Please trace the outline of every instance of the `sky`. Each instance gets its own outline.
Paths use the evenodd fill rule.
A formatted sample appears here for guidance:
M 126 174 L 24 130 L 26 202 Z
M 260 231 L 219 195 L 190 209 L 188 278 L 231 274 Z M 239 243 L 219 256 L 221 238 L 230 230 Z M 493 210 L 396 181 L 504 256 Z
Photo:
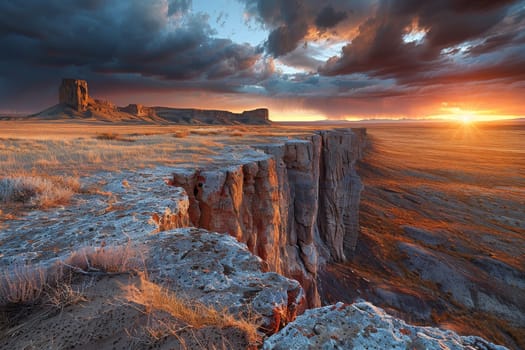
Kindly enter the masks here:
M 1 0 L 0 5 L 0 113 L 33 113 L 55 104 L 61 79 L 66 77 L 88 80 L 90 95 L 122 105 L 139 102 L 144 105 L 217 109 L 239 111 L 267 106 L 272 120 L 448 118 L 497 119 L 525 116 L 525 1 L 493 0 L 170 0 Z

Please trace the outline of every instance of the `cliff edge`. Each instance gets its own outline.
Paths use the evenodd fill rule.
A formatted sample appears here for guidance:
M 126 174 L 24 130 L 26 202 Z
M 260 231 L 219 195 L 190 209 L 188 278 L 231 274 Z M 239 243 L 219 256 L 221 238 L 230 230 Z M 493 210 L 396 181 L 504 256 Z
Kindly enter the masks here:
M 321 306 L 317 280 L 318 272 L 327 261 L 345 261 L 353 252 L 359 229 L 358 216 L 359 201 L 362 185 L 355 169 L 355 163 L 361 157 L 366 140 L 366 129 L 336 129 L 315 132 L 277 143 L 253 145 L 267 156 L 258 159 L 221 167 L 175 171 L 170 185 L 185 188 L 189 202 L 189 220 L 192 225 L 217 232 L 228 233 L 247 245 L 250 251 L 266 261 L 270 270 L 298 280 L 306 291 L 309 307 Z

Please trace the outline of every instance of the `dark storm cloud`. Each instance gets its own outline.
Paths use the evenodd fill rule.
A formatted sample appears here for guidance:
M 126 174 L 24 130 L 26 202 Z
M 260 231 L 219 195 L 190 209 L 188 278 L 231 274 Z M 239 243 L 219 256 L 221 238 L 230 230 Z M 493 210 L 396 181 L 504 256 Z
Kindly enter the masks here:
M 525 76 L 525 1 L 419 0 L 242 0 L 249 23 L 267 32 L 267 40 L 258 47 L 237 43 L 226 37 L 221 37 L 210 27 L 208 14 L 192 12 L 192 0 L 6 0 L 0 2 L 0 111 L 30 104 L 43 107 L 56 100 L 56 88 L 62 77 L 76 77 L 89 80 L 92 91 L 109 98 L 120 92 L 157 92 L 168 93 L 204 91 L 228 96 L 233 99 L 252 98 L 279 101 L 299 101 L 304 106 L 334 117 L 356 114 L 370 115 L 389 112 L 414 116 L 419 110 L 413 106 L 430 101 L 439 105 L 445 96 L 485 99 L 493 91 L 497 93 L 505 90 L 506 102 L 511 100 L 510 87 L 523 95 Z
M 255 15 L 270 31 L 266 45 L 267 53 L 280 59 L 284 64 L 311 69 L 316 64 L 321 75 L 336 76 L 358 73 L 389 79 L 393 78 L 404 82 L 432 80 L 436 82 L 442 73 L 446 82 L 447 76 L 467 71 L 464 66 L 470 62 L 464 56 L 479 56 L 500 50 L 497 61 L 503 64 L 507 59 L 514 60 L 516 54 L 505 49 L 523 46 L 524 29 L 521 23 L 525 6 L 523 1 L 504 0 L 500 1 L 448 0 L 421 1 L 417 0 L 347 1 L 324 1 L 308 0 L 304 1 L 274 0 L 242 0 L 246 5 L 247 11 Z M 316 31 L 321 38 L 329 27 L 331 39 L 347 42 L 340 55 L 333 57 L 323 64 L 319 64 L 307 50 L 299 48 L 310 40 Z M 411 30 L 423 33 L 421 41 L 404 39 Z M 355 25 L 357 35 L 349 34 L 350 23 Z M 490 71 L 491 65 L 486 65 L 479 69 L 480 72 Z
M 299 45 L 304 42 L 309 30 L 313 28 L 317 30 L 322 31 L 329 29 L 334 29 L 339 24 L 348 20 L 354 20 L 371 8 L 370 4 L 375 2 L 360 0 L 349 1 L 341 0 L 330 0 L 321 2 L 316 0 L 239 0 L 245 3 L 247 11 L 255 16 L 266 26 L 271 30 L 266 43 L 267 52 L 276 57 L 284 55 L 292 51 Z
M 241 87 L 243 80 L 256 75 L 252 70 L 261 53 L 260 49 L 247 45 L 237 44 L 228 39 L 214 38 L 206 14 L 187 13 L 190 4 L 189 0 L 121 1 L 62 1 L 20 0 L 0 2 L 0 73 L 8 80 L 9 88 L 3 88 L 2 100 L 7 100 L 25 86 L 46 83 L 50 86 L 56 86 L 60 78 L 69 74 L 92 81 L 104 81 L 109 83 L 119 75 L 131 76 L 138 80 L 154 77 L 159 81 L 172 81 L 172 86 L 190 80 L 198 82 L 204 90 L 209 83 L 211 89 L 215 88 L 214 79 L 232 79 L 223 85 L 227 89 L 236 84 Z M 12 67 L 20 67 L 15 72 Z
M 44 14 L 39 12 L 41 0 L 35 0 L 34 5 L 29 1 L 19 2 L 25 4 L 17 6 L 10 2 L 0 4 L 0 20 L 2 24 L 0 38 L 3 49 L 0 54 L 1 59 L 7 61 L 13 60 L 48 66 L 66 66 L 71 65 L 88 67 L 94 72 L 123 72 L 157 76 L 170 79 L 186 79 L 196 77 L 215 69 L 226 71 L 215 66 L 223 66 L 225 60 L 231 69 L 237 71 L 250 68 L 257 53 L 255 48 L 239 45 L 228 40 L 211 38 L 212 31 L 206 22 L 207 18 L 203 15 L 186 16 L 182 23 L 170 24 L 168 15 L 172 6 L 176 6 L 178 11 L 187 7 L 187 1 L 170 2 L 166 13 L 162 1 L 145 2 L 141 1 L 119 2 L 113 1 L 87 7 L 72 7 L 66 12 L 63 2 L 49 3 Z M 166 30 L 169 25 L 179 26 L 170 32 Z
M 408 74 L 414 74 L 431 69 L 436 70 L 445 65 L 447 58 L 442 55 L 442 50 L 467 42 L 484 38 L 488 31 L 498 25 L 507 15 L 510 1 L 493 2 L 455 1 L 435 1 L 423 2 L 412 0 L 400 0 L 396 1 L 382 1 L 375 16 L 362 23 L 359 27 L 359 34 L 343 48 L 341 56 L 330 59 L 320 72 L 327 75 L 351 74 L 357 72 L 367 72 L 373 75 L 395 77 L 399 77 Z M 417 29 L 427 31 L 423 42 L 405 42 L 402 38 L 416 22 Z
M 346 18 L 347 18 L 347 13 L 343 11 L 337 11 L 331 6 L 325 6 L 319 13 L 316 18 L 315 21 L 316 26 L 320 28 L 330 28 L 336 26 L 340 22 Z
M 312 55 L 315 51 L 308 48 L 301 47 L 279 58 L 281 62 L 288 66 L 303 69 L 310 72 L 315 72 L 324 62 L 321 60 L 312 57 Z

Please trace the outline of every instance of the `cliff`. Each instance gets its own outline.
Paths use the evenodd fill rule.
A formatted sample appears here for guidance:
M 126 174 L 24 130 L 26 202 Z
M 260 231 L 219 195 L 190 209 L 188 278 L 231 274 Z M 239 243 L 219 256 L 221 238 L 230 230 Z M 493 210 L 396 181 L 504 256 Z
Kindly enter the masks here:
M 369 303 L 339 304 L 310 310 L 293 321 L 306 307 L 305 293 L 310 307 L 319 305 L 318 277 L 327 275 L 322 266 L 329 261 L 345 261 L 353 254 L 359 226 L 357 213 L 362 186 L 355 168 L 356 161 L 361 158 L 367 138 L 365 129 L 346 129 L 277 133 L 267 137 L 258 130 L 238 138 L 216 134 L 215 143 L 209 141 L 208 135 L 173 138 L 171 134 L 137 139 L 148 147 L 159 145 L 158 136 L 185 146 L 174 152 L 178 162 L 152 168 L 135 168 L 109 171 L 89 170 L 81 177 L 85 190 L 75 195 L 75 200 L 67 205 L 45 210 L 34 209 L 17 217 L 5 219 L 2 228 L 2 251 L 0 265 L 16 274 L 17 264 L 46 266 L 65 259 L 72 251 L 79 256 L 86 251 L 117 253 L 127 259 L 131 247 L 149 279 L 147 285 L 125 275 L 101 276 L 98 270 L 83 271 L 90 281 L 86 286 L 79 280 L 78 300 L 57 312 L 46 304 L 23 310 L 24 315 L 5 315 L 16 323 L 0 324 L 0 348 L 61 347 L 135 348 L 138 341 L 147 341 L 149 346 L 164 349 L 181 347 L 183 341 L 189 347 L 215 348 L 226 337 L 229 348 L 253 348 L 257 346 L 273 349 L 318 347 L 343 348 L 401 348 L 502 349 L 475 337 L 462 337 L 450 331 L 412 326 L 391 317 Z M 122 288 L 147 291 L 147 286 L 165 289 L 187 298 L 187 304 L 197 301 L 237 315 L 254 312 L 267 335 L 278 333 L 263 344 L 243 341 L 214 328 L 194 328 L 186 326 L 185 320 L 159 311 L 151 313 L 152 306 L 124 293 Z M 175 332 L 151 338 L 152 325 L 176 324 Z M 431 267 L 423 260 L 413 260 L 423 273 Z M 331 284 L 350 294 L 350 289 L 332 279 Z M 116 247 L 126 248 L 123 256 Z M 142 155 L 135 151 L 133 161 Z
M 355 170 L 355 162 L 361 157 L 366 137 L 366 130 L 336 129 L 316 132 L 278 143 L 255 146 L 268 156 L 224 167 L 175 172 L 170 184 L 184 188 L 189 198 L 189 218 L 192 225 L 213 231 L 227 233 L 246 243 L 250 251 L 262 258 L 271 270 L 298 280 L 306 291 L 309 306 L 320 306 L 320 298 L 317 283 L 318 270 L 328 261 L 345 261 L 354 249 L 358 233 L 358 206 L 362 185 Z

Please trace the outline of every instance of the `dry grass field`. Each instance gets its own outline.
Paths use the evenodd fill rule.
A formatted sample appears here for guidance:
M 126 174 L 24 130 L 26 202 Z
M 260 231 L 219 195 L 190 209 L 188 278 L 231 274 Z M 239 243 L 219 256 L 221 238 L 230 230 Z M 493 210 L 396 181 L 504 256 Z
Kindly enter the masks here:
M 211 164 L 224 147 L 253 142 L 263 142 L 262 138 L 267 136 L 286 137 L 290 136 L 290 130 L 284 127 L 230 126 L 225 127 L 191 126 L 166 126 L 127 124 L 110 125 L 102 123 L 97 124 L 77 122 L 41 122 L 1 121 L 0 126 L 0 202 L 6 208 L 12 205 L 22 205 L 43 208 L 48 208 L 67 203 L 74 193 L 84 190 L 80 178 L 97 171 L 121 171 L 160 166 L 192 167 L 201 164 Z

